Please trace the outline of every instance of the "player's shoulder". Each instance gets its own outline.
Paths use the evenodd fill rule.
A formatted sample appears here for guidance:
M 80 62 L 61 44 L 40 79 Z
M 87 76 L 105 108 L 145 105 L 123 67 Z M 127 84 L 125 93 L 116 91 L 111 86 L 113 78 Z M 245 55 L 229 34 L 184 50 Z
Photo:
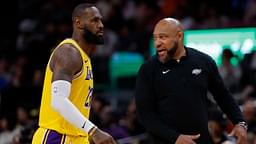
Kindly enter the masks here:
M 56 49 L 60 52 L 63 52 L 68 54 L 68 53 L 76 55 L 77 54 L 79 54 L 79 51 L 73 44 L 69 43 L 65 43 L 61 45 Z
M 56 50 L 54 50 L 53 55 L 53 57 L 58 57 L 60 59 L 78 60 L 79 60 L 81 56 L 80 57 L 80 53 L 78 49 L 72 44 L 68 43 L 63 43 L 65 44 L 62 44 L 57 47 L 56 46 Z
M 51 65 L 54 66 L 57 62 L 60 66 L 61 65 L 70 67 L 78 65 L 78 67 L 81 67 L 82 62 L 82 58 L 80 54 L 79 50 L 76 49 L 75 46 L 69 43 L 65 43 L 60 45 L 54 51 L 52 55 Z

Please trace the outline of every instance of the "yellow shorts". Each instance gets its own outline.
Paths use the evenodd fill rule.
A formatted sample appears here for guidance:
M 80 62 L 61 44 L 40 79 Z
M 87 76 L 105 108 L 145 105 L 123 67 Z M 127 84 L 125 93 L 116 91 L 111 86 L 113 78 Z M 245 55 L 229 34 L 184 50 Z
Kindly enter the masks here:
M 73 136 L 61 134 L 55 131 L 43 128 L 38 128 L 34 134 L 32 142 L 32 144 L 89 144 L 89 141 L 87 137 L 79 136 Z

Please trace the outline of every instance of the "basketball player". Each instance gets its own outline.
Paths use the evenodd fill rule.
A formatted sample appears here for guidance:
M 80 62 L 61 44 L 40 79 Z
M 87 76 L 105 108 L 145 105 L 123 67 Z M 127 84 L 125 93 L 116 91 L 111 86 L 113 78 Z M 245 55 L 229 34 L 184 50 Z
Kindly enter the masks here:
M 49 60 L 46 70 L 42 98 L 41 103 L 39 121 L 39 127 L 35 133 L 33 139 L 32 144 L 89 144 L 89 136 L 95 144 L 115 144 L 115 142 L 111 136 L 98 128 L 93 123 L 88 120 L 89 116 L 92 92 L 93 92 L 93 79 L 91 62 L 89 56 L 91 49 L 97 44 L 103 44 L 103 30 L 102 17 L 97 8 L 90 4 L 79 4 L 74 10 L 72 15 L 73 27 L 73 33 L 72 38 L 66 39 L 59 44 L 53 52 Z

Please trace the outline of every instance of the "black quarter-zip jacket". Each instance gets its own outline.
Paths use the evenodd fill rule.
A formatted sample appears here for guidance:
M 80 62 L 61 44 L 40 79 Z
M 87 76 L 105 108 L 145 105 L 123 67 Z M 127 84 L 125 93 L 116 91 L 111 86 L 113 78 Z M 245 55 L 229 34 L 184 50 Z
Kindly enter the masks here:
M 187 134 L 191 135 L 200 134 L 200 138 L 196 142 L 199 144 L 210 144 L 210 139 L 208 131 L 207 100 L 207 92 L 210 91 L 214 97 L 215 100 L 222 110 L 234 124 L 244 120 L 239 108 L 235 101 L 225 86 L 219 74 L 216 64 L 213 59 L 209 56 L 192 48 L 185 47 L 186 52 L 186 56 L 182 57 L 178 63 L 176 60 L 170 60 L 164 64 L 160 62 L 156 55 L 142 65 L 137 76 L 136 87 L 136 101 L 138 117 L 141 122 L 152 137 L 156 144 L 174 144 L 180 134 Z

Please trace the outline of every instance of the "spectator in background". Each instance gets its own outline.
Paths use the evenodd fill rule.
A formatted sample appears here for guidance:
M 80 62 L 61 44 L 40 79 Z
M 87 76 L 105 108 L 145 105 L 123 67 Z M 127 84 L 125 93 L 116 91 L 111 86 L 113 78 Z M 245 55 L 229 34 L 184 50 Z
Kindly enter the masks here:
M 2 117 L 1 115 L 0 122 L 0 144 L 12 144 L 12 143 L 14 140 L 14 138 L 17 133 L 17 132 L 14 131 L 15 123 L 16 125 L 15 121 L 15 117 L 14 117 L 10 115 L 5 115 L 5 113 Z
M 219 71 L 220 75 L 222 78 L 225 85 L 230 91 L 232 93 L 234 93 L 238 91 L 239 89 L 239 85 L 241 74 L 241 70 L 239 64 L 236 66 L 231 63 L 232 58 L 237 58 L 230 49 L 224 49 L 222 53 L 221 59 L 222 57 L 222 62 L 219 68 Z
M 16 133 L 13 140 L 16 143 L 14 144 L 30 143 L 32 140 L 33 133 L 35 129 L 33 128 L 35 127 L 31 127 L 34 123 L 34 122 L 31 117 L 29 109 L 24 106 L 18 106 L 16 110 L 17 123 L 15 129 L 14 127 L 14 132 Z M 26 133 L 24 133 L 25 131 L 23 130 L 26 130 Z
M 90 115 L 90 119 L 93 123 L 99 127 L 102 127 L 102 121 L 100 115 L 100 114 L 102 110 L 106 105 L 110 105 L 110 104 L 106 99 L 99 95 L 96 94 L 98 93 L 94 93 L 94 95 L 92 99 L 92 102 Z
M 1 91 L 6 88 L 7 88 L 7 87 L 9 83 L 9 77 L 7 69 L 8 62 L 6 58 L 4 57 L 0 57 L 0 91 Z
M 245 8 L 244 21 L 246 24 L 251 24 L 249 23 L 256 24 L 256 0 L 247 0 Z
M 248 124 L 248 130 L 249 134 L 250 132 L 254 132 L 256 129 L 256 116 L 255 118 L 256 114 L 256 99 L 254 98 L 247 98 L 244 102 L 242 106 L 242 110 L 244 117 Z
M 216 108 L 213 108 L 208 111 L 209 118 L 208 122 L 209 132 L 214 144 L 219 144 L 230 143 L 234 144 L 235 142 L 235 138 L 233 137 L 228 136 L 227 130 L 227 126 L 228 120 L 227 120 L 225 115 L 220 111 Z
M 26 88 L 26 83 L 25 79 L 27 78 L 24 73 L 27 61 L 26 57 L 23 55 L 19 55 L 14 64 L 10 67 L 10 80 L 9 84 L 6 88 L 1 91 L 2 96 L 1 98 L 2 102 L 1 104 L 2 110 L 11 114 L 14 115 L 16 114 L 16 109 L 18 105 L 22 104 L 27 105 L 25 104 L 31 103 L 27 98 L 26 91 L 25 86 Z
M 145 133 L 145 130 L 143 126 L 139 123 L 136 113 L 136 109 L 135 98 L 132 98 L 128 106 L 125 114 L 122 119 L 120 119 L 119 123 L 126 128 L 131 136 L 135 136 L 140 134 Z
M 100 113 L 100 116 L 102 124 L 102 129 L 112 135 L 115 140 L 123 138 L 130 136 L 129 133 L 126 128 L 120 125 L 119 122 L 119 115 L 118 113 L 113 111 L 113 109 L 111 105 L 107 105 L 103 107 Z
M 242 89 L 242 94 L 243 94 L 245 98 L 250 97 L 256 97 L 256 51 L 251 52 L 253 53 L 249 53 L 244 56 L 244 58 L 241 63 L 242 73 L 241 81 Z
M 248 144 L 255 144 L 256 140 L 255 134 L 256 130 L 256 102 L 255 98 L 249 97 L 244 100 L 244 102 L 241 107 L 242 109 L 242 110 L 244 117 L 248 124 Z

